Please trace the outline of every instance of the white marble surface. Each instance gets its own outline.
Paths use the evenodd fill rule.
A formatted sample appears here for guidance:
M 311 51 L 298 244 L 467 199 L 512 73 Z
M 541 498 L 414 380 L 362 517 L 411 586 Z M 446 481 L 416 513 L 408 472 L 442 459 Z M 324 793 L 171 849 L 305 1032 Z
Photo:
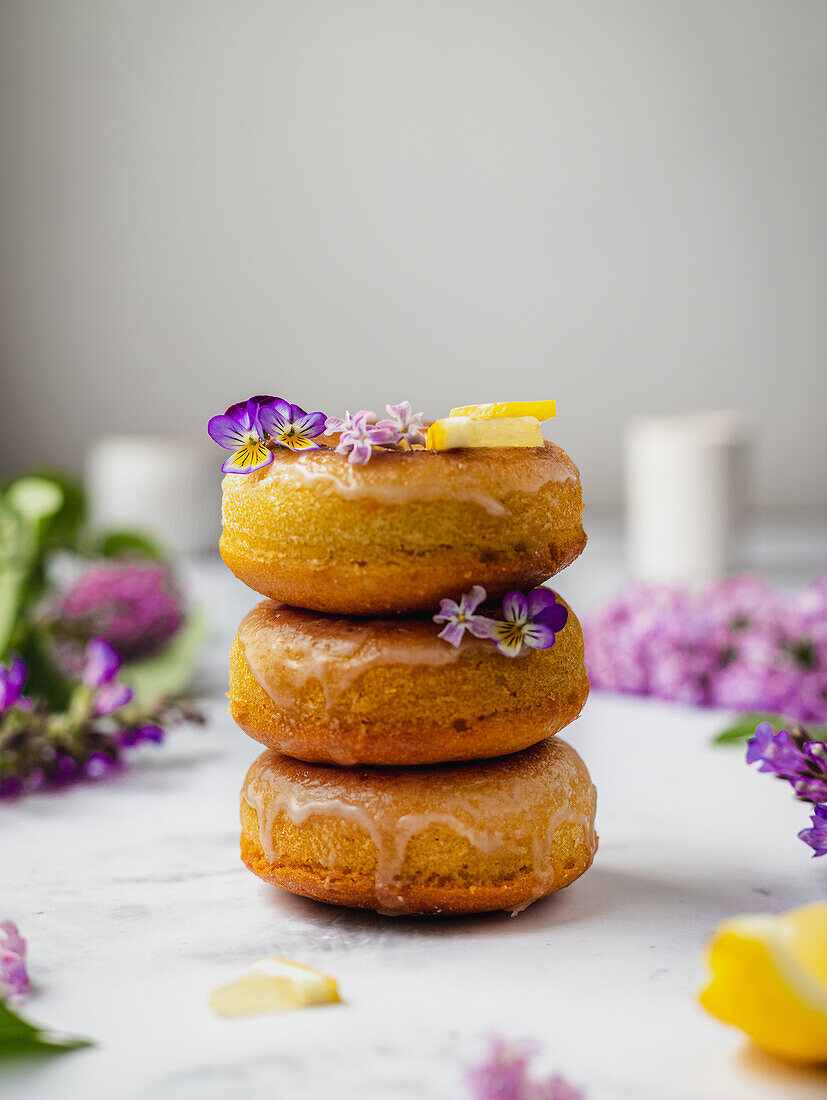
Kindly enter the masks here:
M 0 1069 L 0 1094 L 32 1100 L 96 1096 L 178 1100 L 256 1096 L 382 1100 L 407 1097 L 461 1100 L 463 1066 L 478 1055 L 486 1033 L 536 1037 L 545 1045 L 542 1068 L 557 1069 L 587 1088 L 589 1100 L 800 1100 L 826 1096 L 827 1076 L 780 1066 L 749 1048 L 738 1033 L 706 1017 L 694 999 L 703 978 L 702 945 L 718 921 L 737 912 L 778 910 L 825 896 L 827 869 L 795 837 L 807 814 L 782 785 L 745 767 L 741 753 L 711 748 L 708 743 L 722 716 L 638 700 L 594 697 L 567 737 L 584 756 L 598 785 L 600 848 L 594 868 L 571 888 L 513 918 L 504 913 L 460 920 L 395 919 L 318 905 L 264 885 L 244 871 L 237 854 L 237 794 L 246 767 L 258 752 L 226 716 L 220 686 L 230 628 L 253 598 L 213 566 L 195 571 L 196 588 L 214 609 L 215 629 L 205 668 L 212 687 L 207 728 L 177 732 L 164 748 L 142 750 L 133 767 L 116 779 L 0 807 L 0 917 L 15 918 L 29 941 L 35 993 L 28 1005 L 30 1017 L 98 1040 L 91 1050 Z M 260 957 L 274 952 L 320 967 L 338 978 L 344 1004 L 237 1021 L 215 1019 L 207 1008 L 207 994 Z M 594 595 L 609 575 L 577 566 L 560 590 Z M 595 548 L 596 562 L 611 560 L 606 543 Z

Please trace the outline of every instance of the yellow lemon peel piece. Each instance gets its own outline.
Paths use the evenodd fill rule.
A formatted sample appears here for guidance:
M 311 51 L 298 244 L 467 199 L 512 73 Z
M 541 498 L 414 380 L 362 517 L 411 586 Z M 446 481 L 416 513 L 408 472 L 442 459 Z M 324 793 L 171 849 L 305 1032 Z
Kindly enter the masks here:
M 700 1002 L 710 1014 L 741 1029 L 766 1051 L 784 1060 L 808 1064 L 827 1063 L 827 903 L 820 902 L 779 915 L 754 915 L 737 917 L 719 926 L 708 948 L 708 961 L 713 976 L 700 995 Z
M 450 418 L 461 417 L 486 418 L 526 417 L 531 416 L 540 421 L 556 418 L 556 403 L 553 399 L 542 401 L 515 401 L 472 405 L 451 409 Z
M 213 991 L 209 998 L 209 1006 L 218 1016 L 229 1017 L 276 1012 L 322 1004 L 340 1002 L 336 980 L 316 969 L 276 956 L 259 960 L 242 977 Z
M 450 417 L 435 421 L 429 428 L 426 445 L 428 449 L 438 451 L 463 448 L 539 447 L 544 444 L 538 420 L 533 416 L 524 417 L 487 419 L 467 417 Z

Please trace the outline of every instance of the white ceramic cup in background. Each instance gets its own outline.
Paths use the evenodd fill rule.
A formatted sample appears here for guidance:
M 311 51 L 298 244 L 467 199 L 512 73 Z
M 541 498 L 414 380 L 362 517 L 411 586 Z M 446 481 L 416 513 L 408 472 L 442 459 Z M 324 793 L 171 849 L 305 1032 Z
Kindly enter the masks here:
M 737 540 L 743 517 L 746 492 L 746 462 L 747 430 L 743 416 L 735 412 L 709 410 L 638 418 L 629 424 L 625 438 L 625 475 L 627 542 L 631 574 L 639 579 L 660 582 L 702 582 L 722 576 L 737 565 Z
M 221 465 L 222 454 L 208 438 L 187 434 L 148 433 L 105 437 L 95 443 L 88 453 L 86 463 L 86 481 L 91 521 L 98 529 L 127 529 L 139 531 L 157 539 L 163 547 L 177 554 L 191 554 L 216 549 L 219 532 Z

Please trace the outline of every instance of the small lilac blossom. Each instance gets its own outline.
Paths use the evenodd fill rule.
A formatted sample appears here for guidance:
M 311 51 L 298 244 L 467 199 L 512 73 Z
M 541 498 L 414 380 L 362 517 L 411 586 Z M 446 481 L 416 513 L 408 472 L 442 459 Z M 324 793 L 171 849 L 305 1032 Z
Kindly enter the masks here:
M 222 447 L 233 452 L 221 467 L 224 473 L 248 474 L 273 462 L 273 452 L 267 447 L 265 431 L 260 422 L 261 396 L 229 407 L 225 413 L 209 419 L 207 430 L 211 438 Z
M 277 445 L 293 450 L 319 449 L 319 444 L 313 440 L 324 432 L 326 419 L 324 412 L 306 413 L 303 409 L 280 398 L 277 398 L 259 408 L 259 423 Z
M 21 694 L 27 673 L 25 664 L 21 658 L 14 658 L 8 667 L 0 663 L 0 714 L 14 706 L 28 707 L 28 701 Z
M 396 405 L 385 405 L 390 418 L 377 421 L 377 427 L 391 429 L 397 434 L 396 442 L 405 442 L 410 449 L 415 445 L 424 445 L 426 441 L 425 430 L 422 413 L 412 413 L 412 407 L 410 402 L 406 401 Z
M 21 1001 L 29 991 L 29 979 L 26 966 L 26 943 L 13 921 L 0 921 L 0 984 L 0 1000 L 3 996 L 12 1001 Z
M 109 715 L 128 703 L 132 698 L 133 693 L 127 685 L 118 683 L 115 679 L 121 665 L 120 658 L 114 648 L 103 638 L 94 638 L 87 647 L 87 655 L 82 675 L 84 683 L 89 687 L 97 690 L 94 704 L 96 712 L 100 715 Z
M 549 589 L 540 587 L 533 590 L 527 596 L 517 591 L 508 593 L 503 602 L 503 613 L 505 621 L 492 621 L 489 632 L 500 652 L 509 657 L 517 657 L 525 644 L 532 648 L 547 649 L 554 645 L 557 633 L 565 627 L 568 617 L 568 609 L 556 600 L 555 594 Z
M 813 858 L 827 854 L 827 805 L 816 805 L 811 816 L 811 827 L 798 832 L 798 836 L 802 841 L 813 849 Z
M 370 460 L 373 446 L 387 446 L 396 442 L 398 434 L 395 428 L 382 427 L 369 421 L 375 421 L 375 413 L 365 409 L 353 414 L 347 411 L 344 419 L 328 417 L 326 421 L 327 431 L 340 434 L 339 443 L 335 449 L 337 454 L 348 455 L 348 461 L 353 465 L 364 465 Z
M 508 1042 L 500 1038 L 491 1040 L 488 1056 L 480 1065 L 472 1067 L 467 1071 L 466 1076 L 473 1100 L 585 1100 L 585 1094 L 556 1074 L 543 1080 L 534 1079 L 530 1072 L 531 1063 L 538 1052 L 537 1044 L 529 1042 Z
M 475 585 L 466 593 L 461 596 L 459 603 L 447 598 L 440 601 L 440 611 L 432 617 L 434 622 L 447 624 L 438 636 L 454 646 L 459 646 L 466 631 L 478 638 L 488 638 L 490 634 L 491 621 L 483 616 L 475 614 L 477 608 L 487 597 L 486 589 L 479 585 Z

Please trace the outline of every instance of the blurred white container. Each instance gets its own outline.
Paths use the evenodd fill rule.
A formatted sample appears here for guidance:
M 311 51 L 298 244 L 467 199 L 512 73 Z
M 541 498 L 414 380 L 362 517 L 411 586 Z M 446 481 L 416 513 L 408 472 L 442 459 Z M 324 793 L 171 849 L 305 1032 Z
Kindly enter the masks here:
M 636 578 L 649 581 L 686 582 L 706 581 L 725 574 L 736 565 L 736 546 L 743 517 L 746 492 L 746 465 L 747 429 L 742 415 L 725 411 L 699 411 L 680 414 L 644 417 L 634 420 L 626 430 L 625 461 L 627 540 L 630 570 Z
M 215 549 L 219 533 L 221 452 L 204 436 L 159 433 L 140 435 L 111 436 L 99 440 L 87 454 L 86 480 L 91 520 L 96 527 L 136 530 L 156 538 L 164 548 L 178 554 L 190 554 Z

